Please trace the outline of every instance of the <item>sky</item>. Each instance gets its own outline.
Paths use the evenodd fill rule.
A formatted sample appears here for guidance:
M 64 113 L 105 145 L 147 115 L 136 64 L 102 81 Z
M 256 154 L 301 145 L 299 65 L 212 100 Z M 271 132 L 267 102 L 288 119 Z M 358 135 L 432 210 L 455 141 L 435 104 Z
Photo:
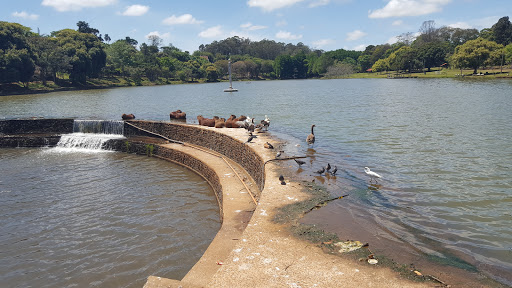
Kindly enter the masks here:
M 77 21 L 86 21 L 90 27 L 98 29 L 102 35 L 108 34 L 112 41 L 124 39 L 127 35 L 140 43 L 149 42 L 147 36 L 158 35 L 163 41 L 164 47 L 170 44 L 184 51 L 195 52 L 200 45 L 236 36 L 256 41 L 265 39 L 294 44 L 301 42 L 313 49 L 328 51 L 342 48 L 348 50 L 364 50 L 366 46 L 397 42 L 395 37 L 406 32 L 417 33 L 423 22 L 433 20 L 436 27 L 448 26 L 462 28 L 489 28 L 504 16 L 512 17 L 512 0 L 238 0 L 183 0 L 179 1 L 169 0 L 2 0 L 0 12 L 0 21 L 15 22 L 31 28 L 33 32 L 49 35 L 53 31 L 69 28 L 77 30 Z

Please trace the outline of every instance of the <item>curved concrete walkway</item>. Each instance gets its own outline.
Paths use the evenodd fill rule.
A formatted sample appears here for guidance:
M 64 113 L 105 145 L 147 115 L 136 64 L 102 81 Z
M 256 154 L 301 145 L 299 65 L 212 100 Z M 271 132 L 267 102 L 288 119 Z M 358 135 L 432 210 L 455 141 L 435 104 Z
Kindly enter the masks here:
M 221 180 L 223 189 L 224 221 L 219 232 L 201 259 L 181 281 L 167 279 L 156 276 L 149 276 L 145 288 L 162 287 L 359 287 L 434 287 L 434 283 L 417 283 L 398 278 L 397 274 L 388 268 L 359 263 L 333 255 L 324 253 L 322 249 L 313 244 L 296 238 L 282 225 L 276 224 L 272 220 L 279 207 L 292 203 L 307 200 L 310 196 L 302 191 L 302 187 L 297 183 L 290 182 L 286 185 L 281 185 L 278 179 L 277 166 L 270 161 L 265 168 L 266 178 L 265 185 L 256 207 L 240 182 L 221 158 L 200 150 L 177 144 L 170 144 L 165 146 L 183 151 L 213 167 Z M 264 148 L 263 144 L 268 141 L 273 142 L 268 135 L 259 134 L 257 139 L 248 144 L 265 161 L 273 159 L 276 152 Z M 216 132 L 226 134 L 244 143 L 247 139 L 247 133 L 242 129 L 215 129 Z M 246 228 L 243 213 L 255 209 Z

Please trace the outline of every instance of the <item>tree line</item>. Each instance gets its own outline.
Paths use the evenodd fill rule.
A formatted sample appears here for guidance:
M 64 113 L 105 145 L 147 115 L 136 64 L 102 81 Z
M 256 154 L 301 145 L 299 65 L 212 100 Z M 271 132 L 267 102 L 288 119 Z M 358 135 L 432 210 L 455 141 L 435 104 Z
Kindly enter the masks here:
M 30 81 L 41 80 L 45 86 L 47 81 L 66 82 L 76 86 L 86 85 L 88 78 L 125 77 L 139 85 L 144 79 L 154 82 L 164 82 L 176 81 L 191 82 L 200 80 L 213 82 L 225 79 L 228 69 L 228 59 L 232 61 L 232 71 L 234 79 L 300 79 L 320 77 L 342 77 L 356 72 L 407 71 L 430 71 L 432 67 L 449 66 L 460 69 L 473 69 L 475 74 L 481 66 L 512 64 L 512 25 L 507 15 L 501 18 L 492 27 L 481 30 L 444 27 L 436 28 L 434 21 L 425 21 L 418 31 L 419 37 L 410 31 L 398 36 L 395 44 L 368 45 L 364 51 L 356 51 L 341 49 L 332 51 L 314 50 L 300 42 L 296 44 L 286 43 L 269 40 L 253 41 L 235 36 L 198 47 L 193 53 L 181 50 L 171 44 L 164 47 L 162 39 L 155 35 L 148 37 L 148 43 L 139 44 L 136 40 L 129 37 L 111 42 L 111 38 L 83 21 L 77 22 L 77 30 L 65 29 L 53 32 L 49 35 L 41 35 L 31 32 L 31 29 L 20 24 L 0 21 L 0 83 L 23 82 L 26 86 Z

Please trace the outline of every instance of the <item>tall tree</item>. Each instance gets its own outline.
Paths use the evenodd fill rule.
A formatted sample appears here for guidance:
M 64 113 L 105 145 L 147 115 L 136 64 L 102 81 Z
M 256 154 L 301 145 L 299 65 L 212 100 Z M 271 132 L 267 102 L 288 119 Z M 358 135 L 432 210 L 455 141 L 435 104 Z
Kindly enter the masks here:
M 35 57 L 28 39 L 33 35 L 29 28 L 16 23 L 12 23 L 0 21 L 0 83 L 7 83 L 21 81 L 27 86 L 35 71 Z
M 504 17 L 500 18 L 497 23 L 493 25 L 491 29 L 493 33 L 494 38 L 493 36 L 495 42 L 499 44 L 506 45 L 507 45 L 512 42 L 512 24 L 509 20 L 509 19 L 508 15 Z
M 455 52 L 451 57 L 452 66 L 462 69 L 465 68 L 471 68 L 475 71 L 472 73 L 476 74 L 478 69 L 488 61 L 491 57 L 491 56 L 495 51 L 503 48 L 503 45 L 499 44 L 495 42 L 486 40 L 481 38 L 476 39 L 468 41 L 464 44 L 456 47 Z

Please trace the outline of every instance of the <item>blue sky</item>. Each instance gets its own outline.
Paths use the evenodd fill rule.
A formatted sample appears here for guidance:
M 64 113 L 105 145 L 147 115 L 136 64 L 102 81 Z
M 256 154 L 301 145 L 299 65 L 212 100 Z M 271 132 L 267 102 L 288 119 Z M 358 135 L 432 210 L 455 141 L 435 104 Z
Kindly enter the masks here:
M 491 27 L 500 17 L 507 16 L 512 17 L 512 0 L 506 0 L 261 0 L 221 1 L 123 0 L 3 0 L 0 16 L 1 21 L 16 22 L 31 28 L 35 32 L 46 34 L 66 28 L 76 29 L 77 21 L 87 21 L 90 26 L 99 30 L 101 34 L 108 34 L 113 40 L 124 39 L 127 35 L 141 43 L 147 42 L 147 35 L 156 34 L 162 38 L 164 45 L 171 44 L 185 51 L 193 52 L 198 49 L 199 45 L 233 36 L 248 38 L 254 41 L 269 39 L 286 43 L 296 43 L 301 42 L 310 47 L 327 51 L 339 49 L 362 50 L 368 45 L 374 44 L 392 43 L 397 35 L 408 32 L 417 33 L 422 23 L 428 20 L 434 20 L 437 27 L 446 26 L 482 29 Z

